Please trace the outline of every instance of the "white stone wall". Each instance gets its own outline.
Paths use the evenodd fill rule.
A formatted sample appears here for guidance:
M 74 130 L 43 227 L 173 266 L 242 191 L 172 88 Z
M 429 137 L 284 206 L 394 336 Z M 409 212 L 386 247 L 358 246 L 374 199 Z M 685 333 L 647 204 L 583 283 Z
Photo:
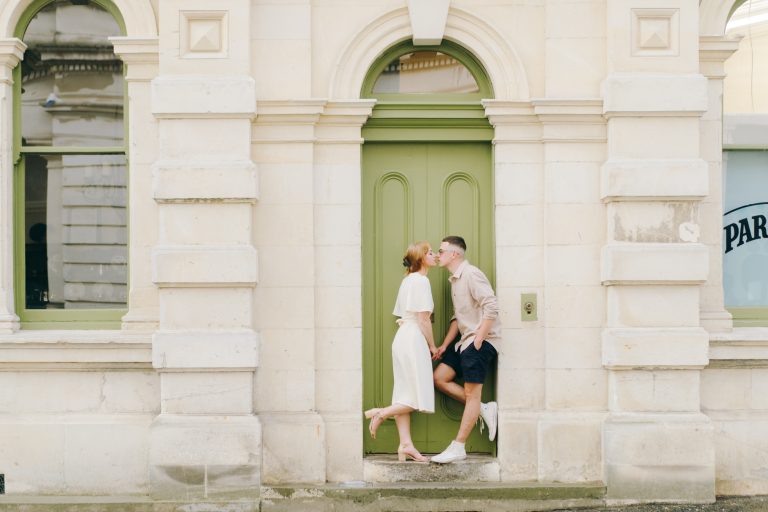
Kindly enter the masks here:
M 8 0 L 0 4 L 0 72 L 0 410 L 0 464 L 9 494 L 133 494 L 187 500 L 218 493 L 258 492 L 258 484 L 343 482 L 363 479 L 361 209 L 361 131 L 376 102 L 358 97 L 363 78 L 378 55 L 399 41 L 432 34 L 413 34 L 418 16 L 403 0 L 361 2 L 252 0 L 118 1 L 127 25 L 127 36 L 113 41 L 127 68 L 129 155 L 129 310 L 119 331 L 21 332 L 14 312 L 11 249 L 10 72 L 24 52 L 11 29 L 26 4 Z M 662 0 L 650 8 L 640 0 L 562 0 L 497 2 L 448 1 L 444 37 L 465 47 L 483 63 L 494 87 L 494 98 L 482 102 L 494 131 L 496 282 L 504 328 L 497 387 L 500 416 L 498 456 L 502 482 L 605 482 L 612 500 L 711 500 L 715 492 L 754 493 L 768 489 L 759 455 L 766 426 L 765 366 L 732 361 L 763 359 L 760 333 L 733 334 L 722 301 L 720 278 L 720 130 L 723 63 L 734 49 L 717 26 L 728 1 Z M 538 321 L 521 321 L 520 294 L 537 294 Z

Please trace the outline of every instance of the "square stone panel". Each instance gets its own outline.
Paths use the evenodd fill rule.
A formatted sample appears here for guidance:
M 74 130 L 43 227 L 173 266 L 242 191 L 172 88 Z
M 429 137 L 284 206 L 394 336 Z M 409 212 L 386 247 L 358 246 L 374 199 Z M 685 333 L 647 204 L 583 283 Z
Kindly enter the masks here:
M 223 58 L 227 57 L 228 25 L 227 11 L 180 11 L 180 53 L 182 58 Z
M 632 9 L 632 56 L 675 56 L 679 54 L 679 9 Z

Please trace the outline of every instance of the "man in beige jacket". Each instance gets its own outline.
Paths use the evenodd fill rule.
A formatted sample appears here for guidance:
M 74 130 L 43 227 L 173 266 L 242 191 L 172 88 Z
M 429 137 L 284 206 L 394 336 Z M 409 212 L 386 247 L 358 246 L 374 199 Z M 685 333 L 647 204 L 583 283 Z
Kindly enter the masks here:
M 495 438 L 497 427 L 497 402 L 481 403 L 481 396 L 483 383 L 492 362 L 497 356 L 502 334 L 497 300 L 489 281 L 482 271 L 465 260 L 466 243 L 461 236 L 446 236 L 440 246 L 438 264 L 450 271 L 451 294 L 454 312 L 448 331 L 438 353 L 442 360 L 434 372 L 435 385 L 440 391 L 466 404 L 457 436 L 447 449 L 432 458 L 432 462 L 449 463 L 466 458 L 465 442 L 480 415 L 488 426 L 490 440 Z M 453 381 L 460 376 L 464 381 L 463 387 Z M 453 345 L 452 341 L 460 334 L 460 339 Z

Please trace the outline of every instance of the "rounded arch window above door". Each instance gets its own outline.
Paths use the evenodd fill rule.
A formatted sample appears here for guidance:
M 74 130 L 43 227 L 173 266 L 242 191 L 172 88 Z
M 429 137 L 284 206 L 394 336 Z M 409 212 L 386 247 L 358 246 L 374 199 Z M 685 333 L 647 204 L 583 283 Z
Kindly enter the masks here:
M 475 102 L 481 99 L 494 97 L 489 80 L 482 65 L 467 51 L 455 43 L 444 41 L 440 46 L 422 46 L 416 47 L 409 41 L 400 44 L 384 53 L 371 68 L 364 82 L 362 96 L 395 102 L 431 102 L 440 103 Z

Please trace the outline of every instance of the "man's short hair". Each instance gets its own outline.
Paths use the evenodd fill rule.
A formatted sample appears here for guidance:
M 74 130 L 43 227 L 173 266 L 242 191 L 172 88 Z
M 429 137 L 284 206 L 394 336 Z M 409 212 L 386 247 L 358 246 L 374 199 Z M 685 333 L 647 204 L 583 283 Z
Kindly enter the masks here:
M 458 236 L 447 236 L 441 240 L 449 244 L 460 248 L 464 251 L 466 251 L 466 245 L 465 241 L 462 237 Z

